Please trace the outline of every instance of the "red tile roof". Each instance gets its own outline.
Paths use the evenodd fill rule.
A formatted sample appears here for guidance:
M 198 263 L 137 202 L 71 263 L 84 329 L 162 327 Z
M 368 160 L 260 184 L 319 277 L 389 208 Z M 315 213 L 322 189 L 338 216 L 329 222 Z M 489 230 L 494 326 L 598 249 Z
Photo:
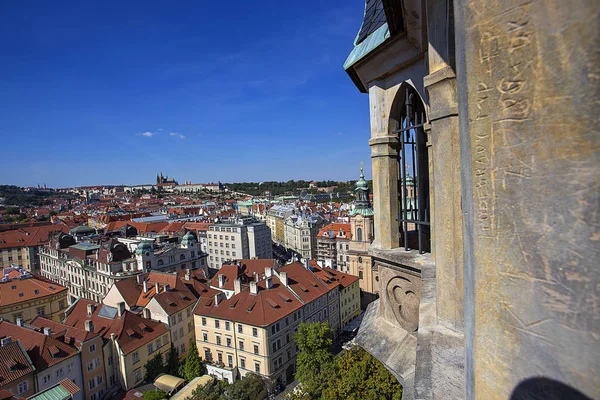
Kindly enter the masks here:
M 74 346 L 80 349 L 83 343 L 96 337 L 100 334 L 91 332 L 48 319 L 38 316 L 28 324 L 43 332 L 43 328 L 50 328 L 52 333 L 52 337 L 62 341 L 67 344 Z
M 63 292 L 66 294 L 67 289 L 40 276 L 33 274 L 32 277 L 25 279 L 16 279 L 5 282 L 0 282 L 0 306 L 5 306 L 33 300 L 57 294 Z
M 333 231 L 334 238 L 337 238 L 340 231 L 342 230 L 344 237 L 340 239 L 350 239 L 351 231 L 351 224 L 347 223 L 331 223 L 321 228 L 317 236 L 320 237 L 329 238 L 329 232 Z
M 332 288 L 338 285 L 340 285 L 344 288 L 355 282 L 359 280 L 359 277 L 339 271 L 333 269 L 328 267 L 319 267 L 315 260 L 311 260 L 310 264 L 313 269 L 313 273 L 327 286 Z
M 329 287 L 325 284 L 312 272 L 306 269 L 299 263 L 293 263 L 276 269 L 271 277 L 272 287 L 267 289 L 267 280 L 261 276 L 257 285 L 257 295 L 250 294 L 250 278 L 244 273 L 237 272 L 242 278 L 241 292 L 233 295 L 230 299 L 221 299 L 217 305 L 214 296 L 200 299 L 194 310 L 194 314 L 235 321 L 256 326 L 267 326 L 290 314 L 325 294 L 335 286 Z M 225 273 L 227 275 L 226 286 L 229 287 L 229 280 L 233 282 L 237 265 L 223 266 L 219 272 L 228 267 Z M 282 272 L 287 272 L 288 287 L 284 286 L 277 275 Z M 265 260 L 251 260 L 255 261 L 267 261 Z M 264 266 L 261 272 L 264 273 Z
M 59 382 L 59 386 L 60 385 L 72 395 L 74 395 L 80 391 L 81 389 L 74 383 L 73 383 L 70 379 L 66 378 Z
M 0 338 L 9 337 L 18 338 L 24 348 L 27 352 L 37 370 L 40 371 L 71 357 L 78 353 L 78 350 L 74 347 L 66 344 L 52 337 L 28 328 L 19 326 L 6 321 L 0 321 Z
M 17 338 L 13 338 L 14 341 L 9 344 L 0 347 L 0 368 L 0 387 L 4 386 L 22 377 L 35 371 L 35 369 L 30 359 L 25 350 L 18 341 Z
M 53 232 L 60 231 L 67 233 L 69 232 L 69 228 L 64 223 L 34 227 L 26 227 L 0 232 L 0 248 L 27 247 L 36 246 L 40 246 L 48 243 L 49 239 L 49 234 Z
M 88 320 L 92 321 L 94 331 L 102 335 L 105 340 L 109 340 L 112 334 L 114 334 L 119 345 L 123 351 L 127 354 L 148 343 L 168 332 L 167 328 L 163 323 L 144 318 L 138 315 L 125 310 L 122 316 L 116 315 L 112 318 L 99 315 L 102 309 L 107 307 L 114 311 L 114 307 L 110 307 L 102 304 L 98 304 L 84 299 L 79 299 L 72 308 L 64 324 L 76 327 L 81 329 L 85 329 L 85 321 Z M 96 307 L 91 316 L 87 315 L 87 304 L 94 304 Z M 140 323 L 144 323 L 148 329 L 142 330 L 140 327 Z

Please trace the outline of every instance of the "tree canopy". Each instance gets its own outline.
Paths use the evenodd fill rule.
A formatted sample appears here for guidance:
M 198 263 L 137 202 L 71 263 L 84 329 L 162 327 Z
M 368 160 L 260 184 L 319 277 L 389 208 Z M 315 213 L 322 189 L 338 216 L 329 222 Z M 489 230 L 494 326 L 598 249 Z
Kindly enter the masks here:
M 330 350 L 332 339 L 332 331 L 327 323 L 302 323 L 294 339 L 301 351 L 297 354 L 297 367 L 296 378 L 299 382 L 300 391 L 289 395 L 288 399 L 301 400 L 309 399 L 346 400 L 376 400 L 381 399 L 400 400 L 402 396 L 402 387 L 395 377 L 376 359 L 363 349 L 357 346 L 338 357 L 334 357 Z
M 166 392 L 165 392 L 161 390 L 152 390 L 144 392 L 143 396 L 143 400 L 165 400 L 169 398 L 169 397 Z
M 190 347 L 188 351 L 184 366 L 183 367 L 183 378 L 188 382 L 192 380 L 196 377 L 204 375 L 206 373 L 206 369 L 198 353 L 197 347 L 195 342 L 192 338 L 190 341 Z
M 296 360 L 297 368 L 295 376 L 298 381 L 302 383 L 303 391 L 314 398 L 319 398 L 331 374 L 334 370 L 333 355 L 329 349 L 332 343 L 333 337 L 333 332 L 327 322 L 322 323 L 301 323 L 297 333 L 294 337 L 296 343 L 300 350 Z
M 237 381 L 230 385 L 225 381 L 213 380 L 205 385 L 198 388 L 192 394 L 191 400 L 262 400 L 266 398 L 268 394 L 266 383 L 261 376 L 253 373 L 249 373 L 242 379 Z
M 146 374 L 145 379 L 149 381 L 153 381 L 159 374 L 164 373 L 166 369 L 164 365 L 162 355 L 161 353 L 157 353 L 152 359 L 148 360 L 144 366 L 145 372 Z

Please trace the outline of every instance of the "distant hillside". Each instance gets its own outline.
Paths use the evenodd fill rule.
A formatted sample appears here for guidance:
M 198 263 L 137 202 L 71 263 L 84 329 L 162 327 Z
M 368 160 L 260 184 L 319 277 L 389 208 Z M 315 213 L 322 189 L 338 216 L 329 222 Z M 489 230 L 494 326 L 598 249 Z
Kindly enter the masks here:
M 60 194 L 44 190 L 33 190 L 26 192 L 20 187 L 9 185 L 0 185 L 0 205 L 25 207 L 28 206 L 40 206 L 52 204 L 52 197 L 65 197 L 64 194 Z

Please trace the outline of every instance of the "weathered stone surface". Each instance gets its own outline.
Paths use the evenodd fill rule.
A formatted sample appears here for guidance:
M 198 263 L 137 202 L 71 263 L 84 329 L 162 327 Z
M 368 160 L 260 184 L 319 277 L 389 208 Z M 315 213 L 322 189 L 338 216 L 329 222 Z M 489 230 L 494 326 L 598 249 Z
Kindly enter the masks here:
M 600 398 L 600 356 L 600 309 L 598 261 L 600 257 L 600 173 L 599 97 L 600 89 L 600 3 L 596 1 L 528 1 L 457 1 L 457 9 L 464 9 L 464 28 L 457 37 L 465 42 L 461 64 L 465 71 L 459 75 L 459 86 L 468 102 L 461 105 L 461 138 L 471 157 L 463 157 L 464 180 L 468 182 L 462 208 L 467 214 L 465 231 L 469 236 L 465 246 L 468 256 L 466 288 L 470 291 L 465 308 L 468 331 L 467 349 L 471 354 L 467 367 L 473 380 L 471 396 L 484 399 L 505 399 L 528 378 L 536 377 L 564 383 L 593 398 Z
M 384 319 L 379 312 L 380 308 L 379 304 L 380 300 L 377 300 L 369 305 L 364 315 L 359 332 L 356 337 L 357 343 L 384 364 L 394 375 L 403 386 L 404 390 L 403 395 L 403 400 L 409 399 L 410 400 L 414 399 L 414 371 L 416 352 L 416 336 L 412 333 L 403 330 L 396 325 Z

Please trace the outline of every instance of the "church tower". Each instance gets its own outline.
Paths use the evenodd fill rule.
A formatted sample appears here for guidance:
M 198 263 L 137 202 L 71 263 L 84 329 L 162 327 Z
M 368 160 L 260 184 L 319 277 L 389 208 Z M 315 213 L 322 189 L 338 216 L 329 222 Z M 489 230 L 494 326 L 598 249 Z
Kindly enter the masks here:
M 349 273 L 359 277 L 359 283 L 361 290 L 361 308 L 365 309 L 367 305 L 378 297 L 379 287 L 378 281 L 379 281 L 377 269 L 375 268 L 368 250 L 374 238 L 374 213 L 370 198 L 370 192 L 368 183 L 365 179 L 362 164 L 360 170 L 360 177 L 355 186 L 355 199 L 352 209 L 349 214 L 351 226 L 351 240 L 349 244 Z

